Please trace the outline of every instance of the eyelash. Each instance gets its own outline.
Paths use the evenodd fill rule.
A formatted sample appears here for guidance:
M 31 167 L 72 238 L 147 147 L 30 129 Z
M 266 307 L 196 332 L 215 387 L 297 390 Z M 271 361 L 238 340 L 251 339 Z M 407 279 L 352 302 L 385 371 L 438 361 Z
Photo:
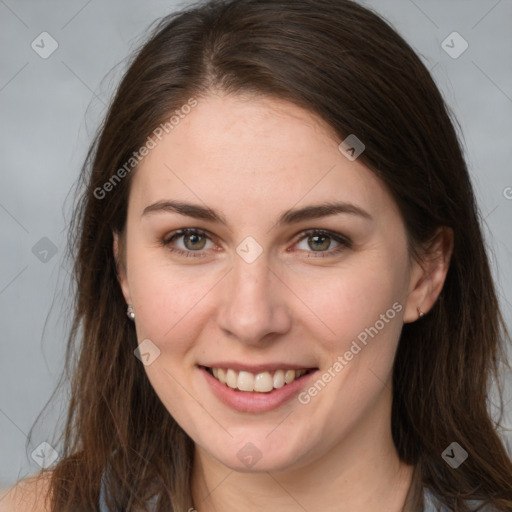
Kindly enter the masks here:
M 352 247 L 352 243 L 350 239 L 338 233 L 320 229 L 313 229 L 305 231 L 296 243 L 313 236 L 324 236 L 332 239 L 341 244 L 336 248 L 329 251 L 306 251 L 311 252 L 316 256 L 307 256 L 307 258 L 328 257 L 339 254 L 343 251 Z M 170 246 L 171 242 L 181 237 L 188 235 L 198 235 L 204 237 L 212 241 L 207 232 L 196 228 L 185 228 L 174 232 L 167 236 L 161 241 L 161 245 L 165 247 L 169 250 L 182 256 L 189 257 L 205 257 L 203 250 L 193 251 L 186 251 L 179 249 Z

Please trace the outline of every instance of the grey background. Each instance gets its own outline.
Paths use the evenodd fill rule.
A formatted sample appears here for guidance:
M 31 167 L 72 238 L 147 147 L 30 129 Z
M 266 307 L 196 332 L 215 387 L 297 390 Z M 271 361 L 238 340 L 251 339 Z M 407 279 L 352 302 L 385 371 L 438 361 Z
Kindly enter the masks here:
M 40 469 L 29 454 L 42 442 L 51 440 L 57 418 L 63 414 L 66 397 L 61 397 L 61 410 L 52 410 L 45 421 L 46 427 L 37 429 L 27 452 L 25 436 L 55 387 L 63 365 L 68 318 L 63 307 L 70 302 L 68 264 L 64 258 L 66 229 L 71 205 L 68 194 L 77 177 L 89 143 L 125 65 L 123 61 L 144 37 L 146 28 L 156 18 L 171 12 L 178 4 L 172 1 L 98 0 L 0 0 L 0 155 L 0 319 L 2 332 L 0 362 L 0 488 Z M 421 55 L 462 126 L 468 161 L 485 224 L 487 240 L 493 252 L 492 263 L 507 324 L 512 327 L 512 199 L 505 198 L 512 185 L 512 0 L 375 0 L 362 2 L 384 15 Z M 441 44 L 453 31 L 458 31 L 470 46 L 456 59 L 448 56 Z M 46 59 L 41 58 L 30 45 L 45 30 L 58 42 L 58 49 Z M 507 407 L 507 424 L 511 427 L 511 400 Z M 506 399 L 512 400 L 511 388 L 509 383 Z M 460 43 L 447 40 L 457 50 Z

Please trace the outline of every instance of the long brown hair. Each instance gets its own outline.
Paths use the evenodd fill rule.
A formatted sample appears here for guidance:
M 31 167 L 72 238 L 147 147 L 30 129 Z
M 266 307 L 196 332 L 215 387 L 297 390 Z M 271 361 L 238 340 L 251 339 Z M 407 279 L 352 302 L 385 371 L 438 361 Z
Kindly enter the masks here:
M 133 325 L 126 317 L 126 305 L 118 283 L 112 246 L 114 232 L 123 233 L 133 169 L 125 167 L 156 129 L 193 97 L 199 101 L 213 89 L 231 93 L 255 93 L 288 100 L 322 117 L 339 136 L 339 141 L 354 133 L 367 147 L 359 159 L 383 181 L 399 207 L 406 226 L 412 254 L 431 240 L 439 226 L 448 226 L 454 231 L 454 250 L 442 294 L 427 316 L 403 327 L 395 361 L 393 377 L 392 431 L 399 458 L 420 470 L 421 481 L 449 510 L 468 511 L 465 500 L 474 499 L 493 504 L 498 511 L 512 510 L 512 464 L 488 410 L 487 401 L 491 376 L 499 377 L 499 362 L 505 363 L 504 342 L 509 339 L 499 307 L 480 226 L 480 218 L 461 147 L 446 106 L 430 74 L 409 45 L 378 15 L 350 0 L 231 0 L 200 3 L 162 19 L 132 60 L 84 164 L 80 183 L 83 187 L 70 235 L 76 290 L 73 325 L 68 344 L 66 370 L 71 377 L 71 399 L 58 463 L 51 473 L 52 511 L 96 510 L 102 470 L 109 465 L 108 490 L 119 510 L 139 509 L 154 491 L 159 493 L 158 511 L 183 511 L 191 507 L 190 478 L 194 445 L 158 399 L 133 351 L 138 346 Z M 440 455 L 455 440 L 470 454 L 467 460 L 455 470 Z

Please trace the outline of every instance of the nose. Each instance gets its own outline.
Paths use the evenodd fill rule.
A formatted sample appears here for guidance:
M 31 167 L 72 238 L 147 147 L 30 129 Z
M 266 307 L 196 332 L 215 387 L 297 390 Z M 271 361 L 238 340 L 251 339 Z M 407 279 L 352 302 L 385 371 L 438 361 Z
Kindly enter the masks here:
M 242 343 L 249 345 L 266 345 L 276 338 L 290 330 L 292 322 L 292 318 L 286 303 L 287 298 L 291 293 L 273 270 L 269 266 L 264 252 L 255 262 L 248 263 L 241 258 L 236 258 L 232 270 L 227 277 L 221 297 L 221 302 L 218 312 L 218 319 L 219 325 L 226 335 L 235 338 Z

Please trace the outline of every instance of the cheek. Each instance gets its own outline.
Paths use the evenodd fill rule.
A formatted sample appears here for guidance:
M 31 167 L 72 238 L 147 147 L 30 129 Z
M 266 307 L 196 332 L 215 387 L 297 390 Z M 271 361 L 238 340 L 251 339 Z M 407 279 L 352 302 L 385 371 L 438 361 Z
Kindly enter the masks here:
M 187 337 L 193 337 L 194 326 L 198 326 L 197 322 L 190 321 L 194 315 L 194 310 L 212 287 L 205 279 L 195 277 L 190 273 L 182 273 L 175 267 L 159 267 L 155 265 L 142 266 L 134 273 L 133 286 L 133 295 L 136 299 L 136 323 L 138 332 L 142 336 L 154 339 L 156 343 L 164 345 L 166 349 L 171 348 L 177 351 L 180 347 L 180 333 L 186 327 Z M 169 344 L 170 339 L 173 343 Z
M 135 310 L 137 334 L 139 341 L 148 338 L 153 341 L 162 349 L 164 340 L 171 338 L 175 338 L 177 342 L 172 344 L 172 348 L 178 350 L 180 345 L 179 341 L 175 335 L 183 323 L 188 321 L 195 305 L 199 302 L 206 291 L 206 284 L 203 279 L 195 278 L 191 270 L 170 264 L 164 248 L 149 246 L 147 241 L 138 233 L 133 232 L 127 252 L 129 285 L 133 306 Z
M 159 349 L 159 355 L 151 364 L 145 367 L 146 374 L 153 388 L 168 411 L 180 425 L 185 426 L 188 433 L 194 432 L 194 425 L 189 423 L 190 416 L 197 417 L 204 413 L 191 398 L 191 371 L 195 364 L 196 356 L 193 349 L 201 335 L 202 324 L 199 318 L 205 296 L 212 287 L 214 282 L 209 285 L 206 278 L 194 277 L 190 268 L 185 271 L 152 258 L 145 261 L 141 258 L 131 274 L 131 283 L 136 311 L 136 327 L 139 343 L 146 339 L 151 340 Z
M 369 329 L 376 324 L 380 334 L 386 332 L 396 340 L 401 325 L 400 321 L 404 288 L 405 262 L 398 254 L 388 258 L 379 251 L 353 260 L 349 264 L 329 269 L 317 269 L 309 275 L 293 275 L 293 289 L 307 309 L 302 305 L 301 309 L 304 313 L 302 321 L 307 322 L 308 329 L 323 341 L 324 348 L 332 355 L 348 350 L 352 341 L 360 335 L 364 338 L 365 329 Z

